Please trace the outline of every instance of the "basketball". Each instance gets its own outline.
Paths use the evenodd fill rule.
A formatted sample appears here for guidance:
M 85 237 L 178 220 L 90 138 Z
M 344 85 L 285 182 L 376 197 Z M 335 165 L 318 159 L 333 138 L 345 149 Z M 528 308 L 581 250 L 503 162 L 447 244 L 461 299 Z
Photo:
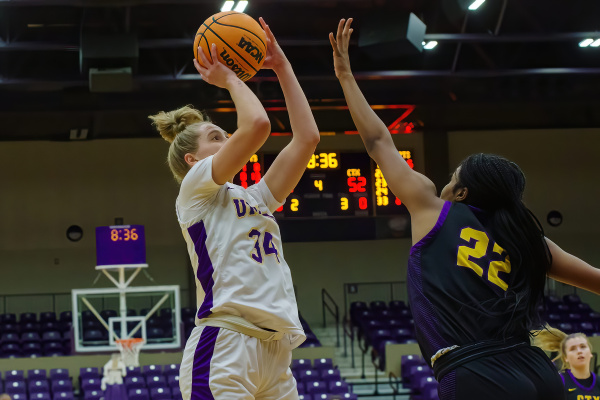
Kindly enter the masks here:
M 259 23 L 247 14 L 231 11 L 218 13 L 205 20 L 196 33 L 193 50 L 196 60 L 202 65 L 201 60 L 198 55 L 198 47 L 202 48 L 207 58 L 212 61 L 212 57 L 209 50 L 212 43 L 216 43 L 217 53 L 220 61 L 231 69 L 243 82 L 254 76 L 261 68 L 266 55 L 266 35 Z

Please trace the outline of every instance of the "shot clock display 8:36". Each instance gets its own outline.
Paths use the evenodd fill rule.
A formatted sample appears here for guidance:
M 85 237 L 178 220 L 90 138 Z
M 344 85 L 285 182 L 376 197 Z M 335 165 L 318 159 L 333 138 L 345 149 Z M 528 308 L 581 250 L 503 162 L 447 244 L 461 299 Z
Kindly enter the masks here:
M 98 266 L 133 265 L 146 263 L 145 234 L 143 225 L 117 225 L 115 226 L 104 226 L 96 228 L 96 240 L 97 262 Z

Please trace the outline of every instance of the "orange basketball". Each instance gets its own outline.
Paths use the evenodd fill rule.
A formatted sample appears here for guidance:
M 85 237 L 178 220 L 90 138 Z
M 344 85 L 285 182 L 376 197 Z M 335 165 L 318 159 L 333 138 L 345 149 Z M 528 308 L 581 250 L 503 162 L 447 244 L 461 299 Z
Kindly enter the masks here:
M 233 11 L 218 13 L 210 17 L 201 25 L 196 34 L 193 49 L 195 58 L 202 64 L 197 52 L 200 45 L 207 58 L 212 61 L 212 57 L 209 50 L 211 44 L 215 43 L 220 61 L 234 71 L 241 80 L 246 81 L 255 75 L 261 68 L 266 55 L 266 35 L 259 23 L 251 17 L 246 14 Z

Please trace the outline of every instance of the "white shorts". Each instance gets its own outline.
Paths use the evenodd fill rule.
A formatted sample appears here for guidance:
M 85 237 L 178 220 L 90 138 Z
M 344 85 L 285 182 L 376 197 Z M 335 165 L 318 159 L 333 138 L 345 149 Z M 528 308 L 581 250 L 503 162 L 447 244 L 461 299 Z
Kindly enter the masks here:
M 194 328 L 186 344 L 181 364 L 179 382 L 183 400 L 251 400 L 255 399 L 298 400 L 297 384 L 290 370 L 292 344 L 289 335 L 284 335 L 281 340 L 264 341 L 228 329 L 208 326 L 201 326 Z

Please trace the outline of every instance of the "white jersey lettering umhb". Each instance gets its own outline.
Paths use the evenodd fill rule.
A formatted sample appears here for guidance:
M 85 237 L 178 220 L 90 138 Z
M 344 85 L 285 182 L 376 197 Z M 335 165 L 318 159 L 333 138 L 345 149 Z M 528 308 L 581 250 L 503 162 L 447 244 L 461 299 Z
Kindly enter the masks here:
M 212 180 L 212 155 L 194 165 L 183 180 L 176 203 L 177 216 L 185 239 L 196 279 L 198 307 L 197 320 L 206 317 L 212 313 L 224 313 L 239 316 L 259 327 L 292 334 L 297 346 L 306 339 L 299 320 L 290 269 L 283 256 L 279 227 L 272 213 L 281 205 L 272 195 L 264 180 L 246 189 L 228 182 L 221 186 Z

